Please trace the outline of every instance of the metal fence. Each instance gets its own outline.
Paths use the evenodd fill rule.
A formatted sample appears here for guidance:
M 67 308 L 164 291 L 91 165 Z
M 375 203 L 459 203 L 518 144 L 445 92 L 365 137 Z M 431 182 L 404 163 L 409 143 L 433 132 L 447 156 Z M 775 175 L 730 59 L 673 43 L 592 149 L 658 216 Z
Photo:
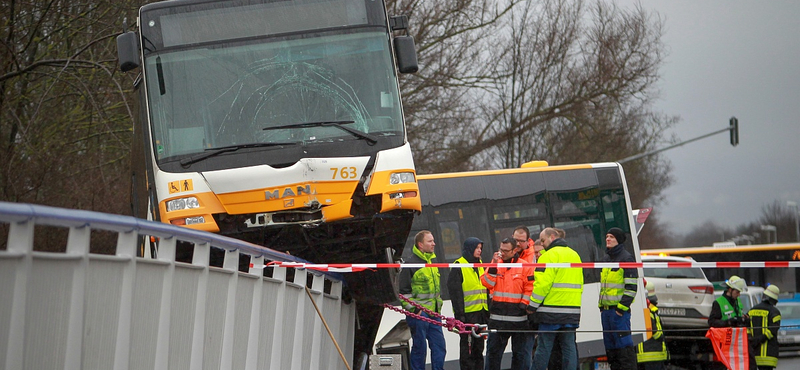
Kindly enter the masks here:
M 342 300 L 342 281 L 339 276 L 300 269 L 295 271 L 264 266 L 271 261 L 303 261 L 291 256 L 255 245 L 217 235 L 130 217 L 25 204 L 0 202 L 0 223 L 8 224 L 7 249 L 0 251 L 0 368 L 9 370 L 26 369 L 346 369 L 309 296 L 313 297 L 342 351 L 349 357 L 353 350 L 355 306 Z M 36 225 L 63 227 L 69 229 L 65 253 L 40 252 L 32 250 Z M 117 233 L 116 252 L 110 255 L 89 253 L 90 234 L 97 229 Z M 136 249 L 151 236 L 159 239 L 157 259 L 136 257 Z M 175 262 L 175 252 L 178 241 L 194 244 L 193 263 Z M 223 267 L 209 267 L 209 250 L 213 247 L 224 249 Z M 251 256 L 249 272 L 238 271 L 240 253 Z

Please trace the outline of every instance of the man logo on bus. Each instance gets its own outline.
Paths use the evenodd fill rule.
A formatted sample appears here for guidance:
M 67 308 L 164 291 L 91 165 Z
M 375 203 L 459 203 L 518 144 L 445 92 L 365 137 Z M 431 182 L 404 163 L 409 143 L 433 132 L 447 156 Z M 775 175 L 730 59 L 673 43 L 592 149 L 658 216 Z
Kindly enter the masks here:
M 310 185 L 305 185 L 301 186 L 297 186 L 293 191 L 292 187 L 285 187 L 281 193 L 281 189 L 267 190 L 265 192 L 265 196 L 266 200 L 279 199 L 290 197 L 300 196 L 304 194 L 308 195 L 313 194 L 311 190 Z

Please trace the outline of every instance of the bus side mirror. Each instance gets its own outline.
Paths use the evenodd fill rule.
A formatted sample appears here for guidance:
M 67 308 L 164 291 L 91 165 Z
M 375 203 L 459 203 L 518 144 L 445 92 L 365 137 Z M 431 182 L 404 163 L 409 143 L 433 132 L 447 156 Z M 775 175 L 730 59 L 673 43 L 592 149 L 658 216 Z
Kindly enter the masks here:
M 135 32 L 129 31 L 131 32 L 125 32 L 117 36 L 117 45 L 118 51 L 119 67 L 122 72 L 126 72 L 139 67 L 139 58 L 137 38 Z
M 419 69 L 413 36 L 398 36 L 394 38 L 394 51 L 398 66 L 397 66 L 400 73 L 416 73 Z

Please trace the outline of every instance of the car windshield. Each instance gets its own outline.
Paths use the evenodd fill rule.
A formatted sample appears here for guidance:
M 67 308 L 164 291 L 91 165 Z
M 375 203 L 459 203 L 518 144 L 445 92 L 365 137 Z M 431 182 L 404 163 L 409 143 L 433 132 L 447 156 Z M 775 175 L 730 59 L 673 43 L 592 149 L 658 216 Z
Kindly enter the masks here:
M 647 277 L 662 278 L 679 279 L 683 278 L 690 279 L 705 279 L 705 276 L 700 268 L 644 268 L 644 276 Z
M 800 319 L 800 302 L 780 303 L 780 301 L 776 307 L 780 310 L 781 314 L 781 320 L 792 319 Z

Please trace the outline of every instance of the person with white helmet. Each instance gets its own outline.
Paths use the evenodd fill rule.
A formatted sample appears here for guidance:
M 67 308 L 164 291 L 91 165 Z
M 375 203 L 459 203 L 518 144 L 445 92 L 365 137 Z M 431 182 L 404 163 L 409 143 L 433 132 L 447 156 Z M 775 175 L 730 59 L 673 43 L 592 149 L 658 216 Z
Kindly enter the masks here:
M 708 323 L 710 327 L 746 327 L 746 316 L 743 311 L 743 305 L 739 298 L 740 294 L 747 291 L 746 282 L 740 277 L 733 275 L 725 282 L 727 287 L 721 296 L 716 299 L 712 306 L 712 309 L 708 319 Z
M 738 327 L 749 327 L 749 317 L 743 311 L 743 305 L 739 298 L 740 294 L 747 291 L 746 281 L 735 274 L 725 282 L 727 287 L 723 294 L 713 302 L 712 309 L 708 319 L 709 326 L 713 328 Z M 756 368 L 755 357 L 751 349 L 748 356 L 750 370 Z
M 775 285 L 768 285 L 763 294 L 762 302 L 753 307 L 748 313 L 751 323 L 750 351 L 754 353 L 757 366 L 759 370 L 768 369 L 775 369 L 777 366 L 779 350 L 779 344 L 777 338 L 777 333 L 781 324 L 781 313 L 776 306 L 780 292 L 779 288 Z

